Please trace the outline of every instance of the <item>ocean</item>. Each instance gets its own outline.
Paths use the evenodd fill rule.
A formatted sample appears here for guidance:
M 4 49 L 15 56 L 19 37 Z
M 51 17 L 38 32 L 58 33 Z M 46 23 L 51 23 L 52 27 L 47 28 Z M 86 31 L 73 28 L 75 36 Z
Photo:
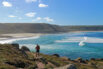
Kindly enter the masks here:
M 22 46 L 27 46 L 31 51 L 35 52 L 35 48 L 36 44 L 39 44 L 41 49 L 40 52 L 46 54 L 52 55 L 53 54 L 58 54 L 62 57 L 65 56 L 72 59 L 76 59 L 76 58 L 80 57 L 84 59 L 97 58 L 103 58 L 103 32 L 77 32 L 73 33 L 69 33 L 59 34 L 54 34 L 42 35 L 39 37 L 33 37 L 25 39 L 14 40 L 13 43 L 17 43 L 20 44 L 20 48 Z

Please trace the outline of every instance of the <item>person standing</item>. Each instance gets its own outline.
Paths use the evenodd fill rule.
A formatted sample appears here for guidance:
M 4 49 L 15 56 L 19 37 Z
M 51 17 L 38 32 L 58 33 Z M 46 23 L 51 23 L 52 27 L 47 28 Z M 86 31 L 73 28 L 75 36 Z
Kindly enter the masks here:
M 38 57 L 40 53 L 40 46 L 37 44 L 35 48 L 36 50 L 36 57 Z

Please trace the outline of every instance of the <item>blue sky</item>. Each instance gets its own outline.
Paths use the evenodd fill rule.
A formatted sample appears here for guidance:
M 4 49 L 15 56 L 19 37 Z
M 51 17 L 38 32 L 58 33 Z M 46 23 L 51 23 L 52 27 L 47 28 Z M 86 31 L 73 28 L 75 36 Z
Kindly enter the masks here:
M 0 0 L 0 23 L 26 23 L 24 22 L 29 23 L 27 22 L 32 23 L 48 23 L 52 24 L 67 25 L 103 25 L 103 0 Z

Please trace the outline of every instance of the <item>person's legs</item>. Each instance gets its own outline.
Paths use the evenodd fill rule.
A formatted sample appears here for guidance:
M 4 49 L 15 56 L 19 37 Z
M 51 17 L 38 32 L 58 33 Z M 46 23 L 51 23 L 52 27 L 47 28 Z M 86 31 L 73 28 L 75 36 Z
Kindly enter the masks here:
M 38 57 L 38 50 L 36 50 L 36 57 Z
M 39 56 L 39 49 L 37 52 L 37 56 Z

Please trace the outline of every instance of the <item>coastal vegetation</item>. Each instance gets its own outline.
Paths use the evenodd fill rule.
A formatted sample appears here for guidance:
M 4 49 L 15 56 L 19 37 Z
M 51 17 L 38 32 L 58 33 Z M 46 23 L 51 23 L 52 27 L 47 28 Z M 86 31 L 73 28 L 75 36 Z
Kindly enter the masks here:
M 0 34 L 6 34 L 11 33 L 9 34 L 14 33 L 62 33 L 74 31 L 103 31 L 103 26 L 101 25 L 82 25 L 78 26 L 80 25 L 76 26 L 67 26 L 57 25 L 42 23 L 0 23 Z
M 41 53 L 39 57 L 37 57 L 35 56 L 35 52 L 30 52 L 30 51 L 26 46 L 22 46 L 22 49 L 21 47 L 20 49 L 18 44 L 0 44 L 0 69 L 37 69 L 35 68 L 40 69 L 103 69 L 103 59 L 98 59 L 92 58 L 89 60 L 83 60 L 82 58 L 78 58 L 74 60 L 69 59 L 71 58 L 64 57 L 60 57 L 59 54 L 47 55 Z

